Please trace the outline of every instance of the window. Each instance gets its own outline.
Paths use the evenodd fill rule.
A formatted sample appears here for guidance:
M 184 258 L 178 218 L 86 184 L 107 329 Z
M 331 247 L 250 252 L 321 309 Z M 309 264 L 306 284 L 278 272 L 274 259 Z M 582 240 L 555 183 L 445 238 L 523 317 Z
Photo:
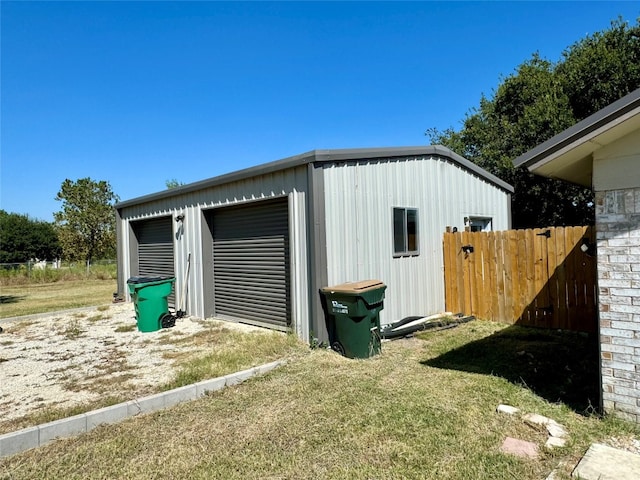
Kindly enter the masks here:
M 418 213 L 417 209 L 411 208 L 400 208 L 394 207 L 393 211 L 394 255 L 398 256 L 405 255 L 417 255 L 419 252 Z
M 469 230 L 473 232 L 486 231 L 492 231 L 492 218 L 488 217 L 466 217 L 465 222 L 469 228 Z

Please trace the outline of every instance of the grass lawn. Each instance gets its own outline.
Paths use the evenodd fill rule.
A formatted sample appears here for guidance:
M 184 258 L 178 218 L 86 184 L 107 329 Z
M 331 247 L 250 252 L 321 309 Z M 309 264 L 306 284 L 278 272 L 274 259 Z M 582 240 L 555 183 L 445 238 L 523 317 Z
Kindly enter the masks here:
M 590 415 L 590 384 L 595 372 L 581 370 L 590 363 L 580 359 L 589 348 L 589 339 L 579 336 L 510 327 L 489 322 L 474 321 L 452 329 L 421 334 L 419 338 L 384 343 L 383 354 L 367 360 L 349 360 L 327 350 L 312 350 L 268 375 L 177 407 L 95 430 L 77 438 L 61 440 L 35 450 L 0 460 L 0 477 L 15 479 L 60 478 L 284 479 L 328 478 L 345 479 L 544 479 L 562 460 L 573 466 L 592 442 L 639 435 L 637 426 L 618 420 Z M 548 452 L 543 447 L 547 432 L 528 426 L 521 419 L 494 412 L 500 402 L 551 417 L 566 426 L 571 435 L 568 447 Z M 505 455 L 498 450 L 506 435 L 535 442 L 541 447 L 540 459 L 534 460 Z M 565 371 L 549 380 L 556 385 L 546 388 L 537 372 Z
M 51 312 L 75 308 L 107 304 L 113 302 L 113 294 L 117 289 L 116 280 L 91 278 L 80 280 L 71 280 L 49 283 L 32 283 L 21 285 L 0 285 L 0 318 L 5 318 L 40 313 Z

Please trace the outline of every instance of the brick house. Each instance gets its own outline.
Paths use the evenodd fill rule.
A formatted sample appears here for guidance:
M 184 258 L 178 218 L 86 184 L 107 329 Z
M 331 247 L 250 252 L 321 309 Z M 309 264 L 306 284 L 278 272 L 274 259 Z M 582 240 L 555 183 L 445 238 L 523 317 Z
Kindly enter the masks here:
M 640 88 L 629 94 L 519 157 L 514 160 L 514 165 L 527 167 L 533 173 L 591 187 L 595 191 L 600 349 L 600 365 L 603 411 L 640 423 Z

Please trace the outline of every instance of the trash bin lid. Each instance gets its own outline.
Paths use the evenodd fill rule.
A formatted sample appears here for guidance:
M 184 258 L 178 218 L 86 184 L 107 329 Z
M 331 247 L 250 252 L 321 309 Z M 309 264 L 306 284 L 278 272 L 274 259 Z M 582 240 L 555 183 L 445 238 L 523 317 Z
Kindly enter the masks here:
M 128 284 L 134 284 L 149 283 L 161 281 L 166 280 L 174 277 L 162 276 L 153 276 L 155 277 L 147 276 L 132 276 L 127 281 Z
M 365 280 L 353 282 L 347 282 L 339 285 L 321 288 L 324 293 L 337 292 L 357 294 L 370 290 L 380 288 L 385 286 L 383 282 L 379 280 L 372 279 L 370 280 Z

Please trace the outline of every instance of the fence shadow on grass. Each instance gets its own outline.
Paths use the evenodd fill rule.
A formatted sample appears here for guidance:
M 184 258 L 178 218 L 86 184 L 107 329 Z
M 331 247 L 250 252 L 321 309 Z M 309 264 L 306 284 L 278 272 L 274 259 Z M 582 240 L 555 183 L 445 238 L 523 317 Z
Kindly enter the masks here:
M 463 346 L 421 363 L 435 368 L 450 369 L 502 377 L 513 383 L 527 387 L 540 396 L 551 402 L 562 402 L 580 414 L 592 413 L 598 408 L 600 395 L 599 384 L 598 348 L 596 336 L 571 332 L 559 331 L 517 326 L 511 326 L 485 338 L 468 343 Z

